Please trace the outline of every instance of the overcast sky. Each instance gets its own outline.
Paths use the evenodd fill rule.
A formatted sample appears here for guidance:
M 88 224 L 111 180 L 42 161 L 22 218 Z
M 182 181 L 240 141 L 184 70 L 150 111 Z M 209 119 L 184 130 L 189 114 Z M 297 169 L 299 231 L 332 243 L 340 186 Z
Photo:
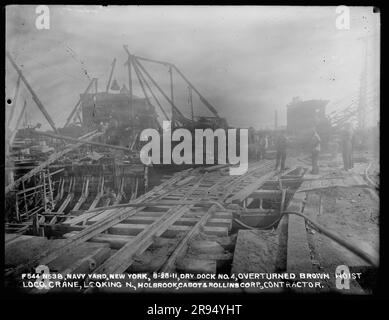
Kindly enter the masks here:
M 37 30 L 35 26 L 35 6 L 8 6 L 6 12 L 6 46 L 58 126 L 62 126 L 77 100 L 93 76 L 99 79 L 99 90 L 105 90 L 113 57 L 118 59 L 114 76 L 120 84 L 128 84 L 127 70 L 124 66 L 126 55 L 122 44 L 128 45 L 129 50 L 136 55 L 172 62 L 181 70 L 232 126 L 261 128 L 274 126 L 274 110 L 278 111 L 279 124 L 284 126 L 286 119 L 286 105 L 296 96 L 306 99 L 330 99 L 327 111 L 344 107 L 358 100 L 361 76 L 363 68 L 366 42 L 363 38 L 368 37 L 367 92 L 369 106 L 378 105 L 379 83 L 379 60 L 380 16 L 370 7 L 350 7 L 351 19 L 350 30 L 338 30 L 335 24 L 336 16 L 335 7 L 213 7 L 111 6 L 107 7 L 81 6 L 50 6 L 50 30 Z M 49 127 L 27 92 L 22 88 L 16 111 L 21 109 L 25 98 L 28 104 L 28 115 L 33 123 L 41 122 L 45 129 Z M 189 116 L 189 109 L 186 86 L 175 76 L 176 83 L 175 96 L 179 109 Z M 144 63 L 165 91 L 169 92 L 169 75 L 166 67 L 159 67 Z M 13 97 L 17 75 L 7 60 L 6 71 L 6 97 Z M 195 115 L 210 115 L 197 99 L 195 99 Z M 140 86 L 135 84 L 135 94 L 141 96 Z M 379 112 L 371 112 L 371 121 Z

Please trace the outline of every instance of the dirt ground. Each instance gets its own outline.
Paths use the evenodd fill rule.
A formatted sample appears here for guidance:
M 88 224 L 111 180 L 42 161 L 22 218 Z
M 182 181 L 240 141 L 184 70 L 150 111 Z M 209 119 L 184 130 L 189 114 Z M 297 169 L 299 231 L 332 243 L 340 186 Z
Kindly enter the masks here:
M 354 245 L 373 255 L 378 255 L 379 249 L 379 197 L 374 187 L 362 187 L 342 188 L 336 187 L 321 191 L 321 201 L 322 205 L 320 210 L 320 192 L 310 193 L 308 197 L 304 213 L 308 214 L 319 223 L 330 230 L 335 232 Z M 372 269 L 369 264 L 327 237 L 308 227 L 308 240 L 311 251 L 311 258 L 318 270 L 333 273 L 337 266 L 343 264 L 349 266 L 352 272 L 361 271 L 370 278 Z M 327 177 L 333 176 L 340 177 L 347 177 L 351 175 L 357 175 L 363 178 L 366 167 L 371 163 L 369 173 L 378 183 L 379 175 L 379 165 L 377 160 L 360 158 L 364 162 L 356 162 L 353 169 L 348 172 L 344 171 L 339 159 L 321 160 L 321 175 Z M 357 283 L 366 291 L 370 293 L 374 279 L 369 281 L 362 280 Z M 327 286 L 333 287 L 332 280 Z

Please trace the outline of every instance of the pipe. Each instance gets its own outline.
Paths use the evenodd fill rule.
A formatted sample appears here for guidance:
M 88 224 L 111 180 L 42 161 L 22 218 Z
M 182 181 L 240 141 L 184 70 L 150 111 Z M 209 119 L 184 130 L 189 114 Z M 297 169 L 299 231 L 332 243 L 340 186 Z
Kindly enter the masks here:
M 270 226 L 274 224 L 281 219 L 284 214 L 294 214 L 302 217 L 309 222 L 320 232 L 347 249 L 365 261 L 369 263 L 375 267 L 379 267 L 379 263 L 378 258 L 373 256 L 370 254 L 359 248 L 355 245 L 349 242 L 337 234 L 327 229 L 321 225 L 307 217 L 307 216 L 299 212 L 293 211 L 286 211 L 282 213 L 281 217 L 271 224 Z M 249 229 L 254 230 L 261 230 L 266 229 L 269 227 L 263 228 L 254 228 L 246 225 L 242 222 L 237 219 L 234 219 L 237 223 Z
M 373 187 L 378 188 L 377 184 L 373 182 L 370 178 L 368 174 L 368 172 L 372 164 L 371 161 L 368 166 L 366 168 L 364 173 L 365 177 L 365 178 Z
M 379 266 L 378 258 L 373 256 L 361 249 L 356 246 L 357 245 L 352 244 L 337 234 L 327 229 L 321 225 L 314 221 L 309 218 L 302 213 L 290 211 L 286 211 L 284 214 L 295 214 L 300 216 L 311 223 L 317 230 L 331 239 L 349 250 L 355 254 L 362 259 L 371 264 L 375 267 Z

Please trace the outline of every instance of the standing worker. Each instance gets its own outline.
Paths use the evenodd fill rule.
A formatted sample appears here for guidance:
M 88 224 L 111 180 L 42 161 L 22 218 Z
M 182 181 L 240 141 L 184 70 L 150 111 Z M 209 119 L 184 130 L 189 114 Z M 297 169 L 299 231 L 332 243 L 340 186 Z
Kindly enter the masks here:
M 265 159 L 266 151 L 268 148 L 268 138 L 266 134 L 262 136 L 259 142 L 259 159 L 257 160 Z
M 275 143 L 276 149 L 276 163 L 275 170 L 277 170 L 279 165 L 281 165 L 281 169 L 280 167 L 281 172 L 285 170 L 286 152 L 288 141 L 287 137 L 286 136 L 285 131 L 282 131 L 278 136 Z
M 312 174 L 317 174 L 319 173 L 318 162 L 319 154 L 321 150 L 321 139 L 316 130 L 315 128 L 313 131 L 313 135 L 311 143 L 312 145 L 312 150 L 311 148 L 312 156 Z
M 344 168 L 346 171 L 352 168 L 353 166 L 352 156 L 353 142 L 353 131 L 351 123 L 348 123 L 343 133 L 342 134 L 342 152 Z

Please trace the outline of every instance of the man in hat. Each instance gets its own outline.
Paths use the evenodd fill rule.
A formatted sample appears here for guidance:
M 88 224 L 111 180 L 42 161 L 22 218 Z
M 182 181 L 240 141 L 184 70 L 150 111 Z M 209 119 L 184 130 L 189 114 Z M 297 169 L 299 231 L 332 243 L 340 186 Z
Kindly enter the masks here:
M 315 128 L 313 131 L 313 135 L 311 141 L 312 164 L 312 174 L 318 174 L 319 172 L 318 164 L 318 160 L 321 149 L 321 139 L 316 130 Z

